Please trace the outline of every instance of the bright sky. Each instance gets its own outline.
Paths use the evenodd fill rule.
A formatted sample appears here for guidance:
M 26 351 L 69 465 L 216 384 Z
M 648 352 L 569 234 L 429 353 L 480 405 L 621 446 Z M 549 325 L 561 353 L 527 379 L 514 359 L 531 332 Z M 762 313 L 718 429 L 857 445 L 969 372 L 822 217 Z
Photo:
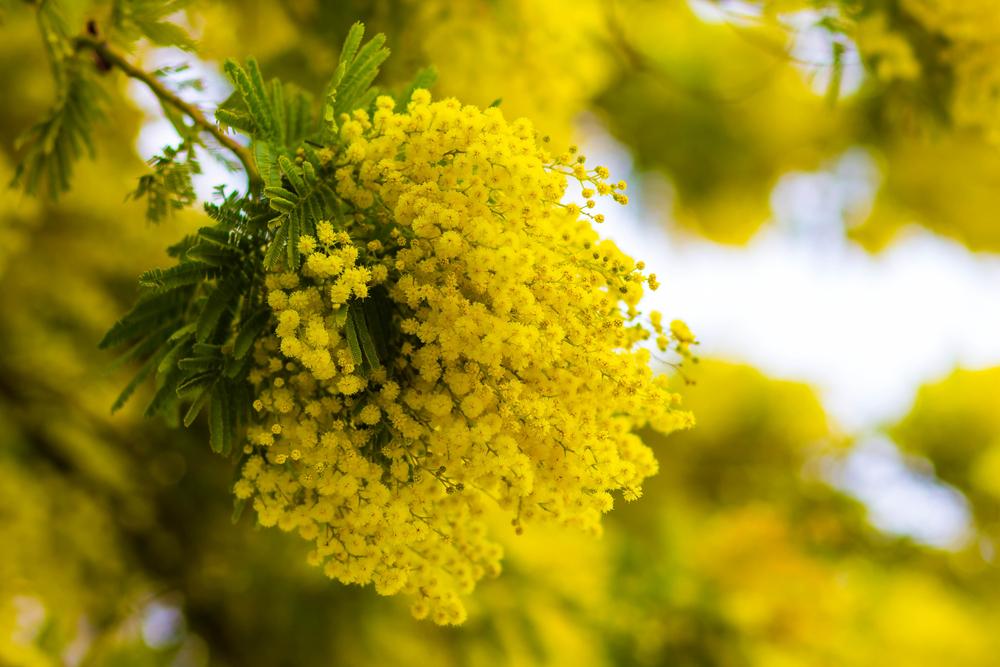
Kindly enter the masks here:
M 879 255 L 871 255 L 843 239 L 844 220 L 868 207 L 878 184 L 878 171 L 863 151 L 852 151 L 817 172 L 786 175 L 771 197 L 776 220 L 744 247 L 723 246 L 669 230 L 663 197 L 644 196 L 641 186 L 630 189 L 631 206 L 606 208 L 607 221 L 600 229 L 633 256 L 643 259 L 664 285 L 651 298 L 651 306 L 687 322 L 702 342 L 701 355 L 749 363 L 776 377 L 805 381 L 817 388 L 829 413 L 846 432 L 858 435 L 860 447 L 845 465 L 830 473 L 834 481 L 869 504 L 875 524 L 936 544 L 954 545 L 964 538 L 968 514 L 960 495 L 908 472 L 895 449 L 875 431 L 905 414 L 919 385 L 943 376 L 958 365 L 974 368 L 1000 364 L 1000 257 L 971 253 L 956 244 L 925 233 L 910 233 Z M 615 176 L 639 185 L 628 154 L 591 121 L 581 126 L 591 164 L 606 164 Z M 177 137 L 148 92 L 136 86 L 132 93 L 150 115 L 137 143 L 141 154 L 148 157 Z M 229 94 L 216 70 L 195 62 L 193 73 L 208 83 L 205 92 L 185 91 L 188 98 L 207 104 Z M 239 187 L 243 182 L 206 155 L 197 188 L 203 198 L 221 181 Z M 150 59 L 154 65 L 177 64 L 189 56 L 161 50 Z
M 843 467 L 831 471 L 831 479 L 866 502 L 876 525 L 939 545 L 956 545 L 966 537 L 968 513 L 960 494 L 908 471 L 895 448 L 876 431 L 905 415 L 919 386 L 942 377 L 959 365 L 972 368 L 1000 365 L 1000 256 L 971 253 L 958 244 L 916 230 L 875 256 L 844 239 L 844 217 L 869 206 L 879 175 L 863 152 L 850 152 L 820 172 L 786 175 L 774 190 L 772 203 L 776 218 L 745 247 L 724 246 L 669 230 L 662 203 L 654 209 L 639 187 L 630 190 L 630 206 L 607 209 L 603 230 L 631 255 L 643 259 L 664 285 L 649 300 L 669 318 L 684 318 L 701 341 L 700 355 L 753 364 L 772 376 L 806 382 L 818 389 L 826 409 L 845 432 L 858 436 L 860 445 Z M 628 153 L 587 123 L 587 157 L 636 183 Z
M 632 255 L 643 258 L 665 285 L 650 300 L 668 316 L 685 319 L 702 341 L 701 353 L 749 362 L 775 376 L 805 380 L 820 389 L 827 408 L 842 426 L 853 431 L 895 420 L 907 410 L 917 386 L 946 374 L 956 366 L 981 367 L 1000 364 L 1000 257 L 969 252 L 957 244 L 918 231 L 906 236 L 879 255 L 872 255 L 844 239 L 840 214 L 844 196 L 860 190 L 841 173 L 844 162 L 858 162 L 858 155 L 848 155 L 829 173 L 790 175 L 777 186 L 773 200 L 778 223 L 764 229 L 745 247 L 728 247 L 667 230 L 663 210 L 643 210 L 641 193 L 631 192 L 634 206 L 606 212 L 609 220 L 602 229 Z M 610 161 L 604 154 L 597 159 L 622 165 L 621 155 Z

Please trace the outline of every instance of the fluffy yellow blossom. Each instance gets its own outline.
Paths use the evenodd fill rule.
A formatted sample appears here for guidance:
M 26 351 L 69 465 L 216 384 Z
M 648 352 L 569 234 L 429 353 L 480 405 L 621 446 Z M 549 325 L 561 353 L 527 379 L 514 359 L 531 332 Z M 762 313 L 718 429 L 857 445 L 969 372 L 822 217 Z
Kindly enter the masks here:
M 260 340 L 255 351 L 258 425 L 251 428 L 239 495 L 251 484 L 259 523 L 296 531 L 315 544 L 308 560 L 342 582 L 374 585 L 378 593 L 411 595 L 413 615 L 443 624 L 462 623 L 466 613 L 460 596 L 471 592 L 477 579 L 500 572 L 501 548 L 488 537 L 482 518 L 489 509 L 501 508 L 520 532 L 529 524 L 551 522 L 597 533 L 616 493 L 628 500 L 640 496 L 642 480 L 656 471 L 656 460 L 634 431 L 647 424 L 666 433 L 691 424 L 663 377 L 653 374 L 637 307 L 647 280 L 633 260 L 594 232 L 586 209 L 562 202 L 568 178 L 621 200 L 624 183 L 608 184 L 606 170 L 588 168 L 582 155 L 558 160 L 539 147 L 530 122 L 507 122 L 499 110 L 463 106 L 453 98 L 435 102 L 421 89 L 402 112 L 381 98 L 372 117 L 360 112 L 343 118 L 334 187 L 350 210 L 342 220 L 321 222 L 302 249 L 311 253 L 297 273 L 274 273 L 267 278 L 268 300 L 275 312 L 275 333 Z

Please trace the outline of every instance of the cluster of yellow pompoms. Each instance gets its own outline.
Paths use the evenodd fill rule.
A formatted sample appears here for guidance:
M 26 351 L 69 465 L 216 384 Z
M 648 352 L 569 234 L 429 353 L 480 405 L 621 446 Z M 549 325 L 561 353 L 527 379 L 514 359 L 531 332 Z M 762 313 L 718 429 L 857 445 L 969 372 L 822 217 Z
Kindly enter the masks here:
M 499 507 L 517 526 L 552 521 L 596 532 L 616 493 L 636 499 L 643 479 L 656 472 L 656 460 L 634 431 L 647 425 L 668 433 L 692 423 L 663 378 L 650 369 L 650 351 L 639 343 L 664 330 L 657 315 L 646 327 L 637 308 L 645 286 L 656 279 L 593 230 L 595 198 L 605 194 L 625 204 L 624 183 L 610 183 L 606 168 L 591 169 L 573 152 L 553 157 L 541 148 L 528 121 L 506 122 L 499 110 L 464 107 L 453 98 L 433 103 L 422 89 L 401 113 L 389 97 L 379 98 L 373 116 L 360 112 L 340 120 L 341 146 L 326 155 L 336 167 L 336 191 L 352 209 L 342 222 L 322 222 L 299 246 L 305 258 L 300 270 L 268 277 L 268 298 L 277 326 L 256 348 L 257 427 L 252 428 L 237 496 L 251 498 L 261 524 L 295 530 L 316 545 L 309 559 L 339 581 L 374 585 L 379 593 L 413 595 L 413 614 L 443 624 L 461 623 L 466 614 L 461 599 L 483 575 L 498 573 L 502 550 L 485 535 L 483 514 Z M 344 323 L 353 304 L 371 304 L 378 290 L 388 325 L 381 335 L 391 350 L 379 368 L 362 368 Z M 584 200 L 579 205 L 562 203 L 569 178 L 580 182 Z M 690 333 L 677 322 L 672 328 L 679 348 L 690 342 Z

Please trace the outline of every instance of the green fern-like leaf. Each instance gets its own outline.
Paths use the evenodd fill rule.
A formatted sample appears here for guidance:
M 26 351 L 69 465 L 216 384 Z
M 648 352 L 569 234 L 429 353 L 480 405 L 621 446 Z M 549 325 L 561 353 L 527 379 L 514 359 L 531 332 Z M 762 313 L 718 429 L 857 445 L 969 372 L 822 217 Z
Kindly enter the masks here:
M 176 23 L 168 20 L 170 16 L 184 9 L 191 4 L 190 0 L 116 0 L 112 3 L 111 24 L 112 30 L 121 41 L 133 42 L 144 37 L 161 46 L 174 46 L 188 50 L 193 49 L 194 43 L 188 34 Z
M 378 74 L 382 64 L 389 56 L 389 50 L 384 47 L 385 35 L 377 34 L 361 47 L 361 42 L 364 35 L 364 25 L 356 22 L 350 30 L 342 48 L 337 68 L 327 88 L 324 119 L 334 131 L 337 126 L 337 121 L 341 114 L 366 106 L 368 98 L 375 99 L 371 86 Z
M 232 60 L 227 60 L 223 69 L 239 94 L 255 129 L 255 134 L 261 138 L 268 140 L 272 139 L 275 121 L 269 93 L 265 88 L 260 70 L 255 60 L 248 59 L 246 69 Z
M 70 188 L 75 163 L 86 154 L 93 158 L 92 127 L 101 116 L 105 98 L 102 90 L 85 74 L 78 64 L 65 71 L 64 86 L 57 102 L 47 117 L 26 132 L 17 142 L 17 149 L 24 149 L 24 156 L 15 173 L 14 184 L 22 186 L 27 193 L 34 194 L 44 188 L 50 195 L 57 196 Z
M 318 177 L 316 167 L 308 160 L 299 165 L 283 155 L 276 160 L 283 180 L 289 187 L 274 185 L 264 189 L 270 207 L 279 214 L 276 220 L 278 228 L 265 257 L 265 267 L 276 268 L 282 260 L 288 268 L 295 269 L 300 262 L 298 244 L 302 234 L 313 234 L 316 221 L 326 218 L 332 202 L 336 197 L 330 186 Z
M 264 143 L 280 152 L 289 152 L 290 148 L 299 144 L 312 129 L 312 97 L 294 86 L 284 84 L 274 78 L 266 84 L 261 71 L 255 60 L 249 59 L 244 67 L 232 60 L 225 62 L 224 69 L 234 86 L 235 92 L 216 110 L 216 119 L 223 125 L 237 129 L 251 136 L 257 144 Z M 266 181 L 271 163 L 270 156 L 257 154 L 258 167 Z
M 250 399 L 247 381 L 251 358 L 248 352 L 270 323 L 271 314 L 261 298 L 263 276 L 261 249 L 268 218 L 263 203 L 220 191 L 223 200 L 206 206 L 206 212 L 215 222 L 173 247 L 172 254 L 178 262 L 170 268 L 150 270 L 140 277 L 141 297 L 136 306 L 111 329 L 101 342 L 102 347 L 131 346 L 122 358 L 123 362 L 140 362 L 139 371 L 116 402 L 115 408 L 120 407 L 146 378 L 155 374 L 155 392 L 145 414 L 174 418 L 182 404 L 188 403 L 182 422 L 189 426 L 207 406 L 216 431 L 211 443 L 225 454 L 231 451 L 239 430 L 249 416 L 237 402 Z
M 196 198 L 192 177 L 202 172 L 194 153 L 193 146 L 182 144 L 179 148 L 166 147 L 161 155 L 154 156 L 150 161 L 153 172 L 140 177 L 137 188 L 128 196 L 133 199 L 145 199 L 147 204 L 146 219 L 157 224 L 175 212 L 193 204 Z

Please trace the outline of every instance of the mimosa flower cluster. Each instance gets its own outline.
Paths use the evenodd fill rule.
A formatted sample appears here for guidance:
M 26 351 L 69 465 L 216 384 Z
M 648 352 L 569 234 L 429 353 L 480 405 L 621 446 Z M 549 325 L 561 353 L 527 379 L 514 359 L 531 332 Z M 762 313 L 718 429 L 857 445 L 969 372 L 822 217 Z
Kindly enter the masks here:
M 322 223 L 298 245 L 305 259 L 300 270 L 270 275 L 266 287 L 277 326 L 256 347 L 256 414 L 236 495 L 251 499 L 261 524 L 297 532 L 315 545 L 309 559 L 338 581 L 374 585 L 378 593 L 411 595 L 413 615 L 447 625 L 465 620 L 462 598 L 483 575 L 499 573 L 502 550 L 486 535 L 483 516 L 499 507 L 518 530 L 549 521 L 597 533 L 616 496 L 638 498 L 643 480 L 658 469 L 653 453 L 634 432 L 647 425 L 667 433 L 692 424 L 663 377 L 652 372 L 646 339 L 672 337 L 682 355 L 694 338 L 679 321 L 665 329 L 659 315 L 645 316 L 638 310 L 645 286 L 655 286 L 657 279 L 595 231 L 597 200 L 601 195 L 626 204 L 625 185 L 574 152 L 551 156 L 527 120 L 506 121 L 499 109 L 463 106 L 453 98 L 435 102 L 420 89 L 404 111 L 389 97 L 378 98 L 373 115 L 361 111 L 340 120 L 340 145 L 325 152 L 335 170 L 336 192 L 351 208 L 344 220 Z M 379 333 L 389 353 L 376 368 L 362 368 L 345 322 L 358 303 L 387 310 L 388 331 Z M 580 183 L 581 203 L 562 202 L 570 180 Z

